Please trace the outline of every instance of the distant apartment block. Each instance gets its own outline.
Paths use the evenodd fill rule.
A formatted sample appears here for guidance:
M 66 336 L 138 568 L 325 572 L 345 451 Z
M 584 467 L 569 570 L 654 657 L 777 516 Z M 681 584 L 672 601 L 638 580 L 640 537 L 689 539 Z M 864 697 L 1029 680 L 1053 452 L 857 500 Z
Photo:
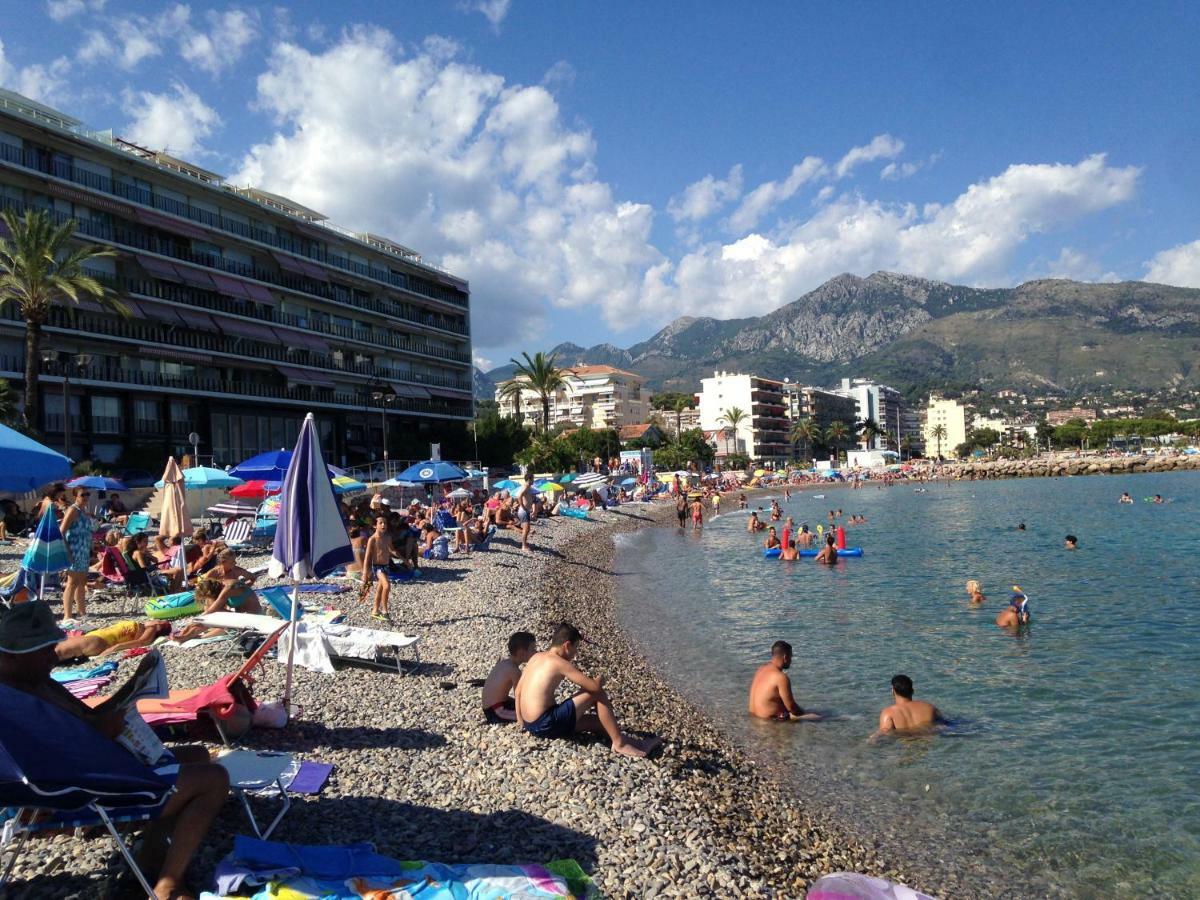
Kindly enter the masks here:
M 645 423 L 649 412 L 649 396 L 644 387 L 644 379 L 637 374 L 604 365 L 581 365 L 564 369 L 565 386 L 554 393 L 550 399 L 550 425 L 568 425 L 573 427 L 606 428 L 620 428 L 625 425 Z M 524 389 L 519 396 L 520 417 L 527 425 L 540 427 L 543 413 L 540 395 L 530 389 Z M 517 416 L 517 400 L 505 394 L 504 386 L 517 378 L 497 385 L 495 396 L 501 416 Z
M 923 435 L 926 454 L 935 456 L 939 454 L 944 457 L 951 455 L 956 447 L 967 440 L 968 409 L 956 400 L 943 398 L 936 395 L 931 395 L 927 405 Z M 938 428 L 943 429 L 939 437 Z
M 790 423 L 787 417 L 783 391 L 783 382 L 746 374 L 715 372 L 712 377 L 702 379 L 699 407 L 701 427 L 704 431 L 717 433 L 716 445 L 719 456 L 735 453 L 742 453 L 757 461 L 783 461 L 791 457 L 788 433 Z M 744 416 L 736 426 L 729 424 L 728 413 L 738 408 Z
M 783 387 L 783 395 L 789 424 L 809 419 L 823 434 L 834 421 L 842 421 L 851 431 L 857 421 L 857 400 L 833 391 L 786 382 Z M 811 456 L 812 448 L 804 446 L 802 441 L 793 445 L 795 454 L 806 457 Z
M 1094 408 L 1073 407 L 1069 409 L 1050 410 L 1046 414 L 1047 424 L 1056 426 L 1063 424 L 1073 419 L 1080 419 L 1086 422 L 1094 421 L 1098 418 Z
M 893 388 L 865 379 L 842 379 L 841 385 L 835 392 L 855 400 L 857 407 L 857 422 L 873 420 L 883 432 L 874 438 L 866 449 L 884 449 L 894 444 L 902 428 L 902 412 L 904 404 L 902 395 Z
M 335 226 L 319 213 L 266 191 L 232 185 L 196 165 L 83 126 L 79 120 L 8 91 L 0 91 L 0 208 L 47 210 L 56 222 L 75 221 L 78 239 L 112 248 L 117 255 L 89 262 L 89 270 L 126 303 L 133 315 L 124 319 L 87 300 L 75 310 L 56 309 L 45 327 L 40 375 L 42 420 L 36 423 L 53 446 L 70 418 L 73 455 L 111 462 L 137 455 L 160 462 L 166 453 L 190 451 L 186 437 L 193 431 L 201 436 L 201 451 L 222 464 L 293 443 L 304 413 L 313 411 L 327 459 L 349 464 L 377 457 L 385 429 L 393 447 L 424 447 L 446 423 L 465 423 L 473 417 L 469 288 L 467 282 L 422 260 L 418 253 L 388 239 Z M 24 381 L 24 324 L 11 304 L 0 315 L 0 375 L 15 384 Z M 64 376 L 69 377 L 71 390 L 64 406 Z

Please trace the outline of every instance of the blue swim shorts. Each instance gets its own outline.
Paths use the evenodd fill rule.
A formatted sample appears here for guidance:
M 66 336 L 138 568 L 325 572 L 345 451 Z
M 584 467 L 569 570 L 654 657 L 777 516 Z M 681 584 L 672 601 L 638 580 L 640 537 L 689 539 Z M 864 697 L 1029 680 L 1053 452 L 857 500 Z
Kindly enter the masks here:
M 524 724 L 525 730 L 536 737 L 545 738 L 557 738 L 570 736 L 574 733 L 576 720 L 576 707 L 572 700 L 569 698 L 547 710 L 535 720 Z

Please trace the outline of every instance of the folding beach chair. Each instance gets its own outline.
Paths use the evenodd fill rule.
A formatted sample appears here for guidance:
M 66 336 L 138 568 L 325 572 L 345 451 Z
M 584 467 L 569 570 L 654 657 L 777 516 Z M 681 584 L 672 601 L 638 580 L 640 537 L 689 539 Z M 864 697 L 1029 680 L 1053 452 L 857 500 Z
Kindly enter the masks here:
M 243 518 L 235 521 L 226 528 L 222 539 L 230 549 L 245 548 L 251 546 L 254 526 L 254 520 Z
M 134 535 L 149 530 L 152 524 L 152 517 L 146 513 L 135 513 L 128 517 L 125 528 L 126 535 Z
M 0 587 L 0 604 L 8 608 L 15 602 L 21 602 L 39 599 L 38 586 L 25 568 L 19 567 L 15 573 L 3 577 Z
M 69 713 L 21 691 L 0 685 L 0 803 L 9 807 L 12 814 L 0 834 L 0 850 L 17 841 L 0 880 L 1 896 L 30 832 L 102 825 L 108 831 L 147 897 L 153 900 L 154 892 L 115 826 L 119 822 L 150 820 L 160 815 L 173 790 L 179 767 L 168 753 L 155 768 L 143 764 L 137 757 Z

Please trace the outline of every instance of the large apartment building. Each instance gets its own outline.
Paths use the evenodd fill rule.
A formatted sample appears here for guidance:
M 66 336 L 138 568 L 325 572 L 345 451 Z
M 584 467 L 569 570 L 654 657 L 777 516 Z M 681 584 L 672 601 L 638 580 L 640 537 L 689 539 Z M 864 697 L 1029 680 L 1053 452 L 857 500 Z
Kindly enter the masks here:
M 970 412 L 965 405 L 953 399 L 944 398 L 937 395 L 930 395 L 928 402 L 922 436 L 926 453 L 934 456 L 951 457 L 955 448 L 966 441 L 970 417 Z
M 644 423 L 649 414 L 649 394 L 644 388 L 644 379 L 637 374 L 605 365 L 578 365 L 563 369 L 564 386 L 550 397 L 550 426 L 564 425 L 597 429 Z M 519 401 L 521 420 L 532 427 L 541 427 L 543 412 L 540 395 L 530 389 L 521 390 Z M 511 417 L 517 414 L 517 399 L 506 394 L 503 383 L 497 386 L 495 397 L 501 415 Z
M 736 453 L 745 454 L 753 460 L 781 462 L 790 458 L 791 450 L 788 440 L 789 421 L 787 417 L 782 382 L 751 375 L 715 371 L 712 377 L 702 379 L 699 405 L 701 429 L 718 433 L 717 456 Z M 735 409 L 740 410 L 744 416 L 735 427 L 729 423 L 729 413 Z
M 784 383 L 783 394 L 788 418 L 791 424 L 808 419 L 824 434 L 834 421 L 841 421 L 852 431 L 857 420 L 857 400 L 829 390 L 792 383 Z M 802 441 L 793 443 L 795 454 L 808 459 L 812 454 L 814 448 Z
M 189 432 L 201 435 L 200 451 L 222 464 L 292 443 L 305 412 L 314 411 L 327 459 L 349 464 L 379 457 L 385 431 L 394 456 L 419 455 L 453 423 L 459 428 L 473 417 L 469 291 L 467 282 L 423 261 L 417 253 L 378 235 L 345 231 L 314 211 L 265 191 L 235 186 L 193 164 L 85 127 L 76 119 L 15 94 L 0 90 L 0 208 L 48 210 L 57 222 L 75 221 L 78 238 L 116 250 L 116 256 L 89 262 L 89 270 L 125 302 L 133 314 L 124 319 L 87 300 L 74 311 L 56 309 L 44 331 L 40 384 L 42 420 L 36 423 L 53 446 L 69 423 L 72 455 L 110 462 L 143 458 L 160 463 L 165 453 L 186 451 Z M 0 313 L 0 375 L 17 386 L 24 378 L 23 322 L 11 304 Z M 64 377 L 70 389 L 64 406 Z
M 893 388 L 865 379 L 853 379 L 845 378 L 835 392 L 852 399 L 857 403 L 857 418 L 859 423 L 869 420 L 874 421 L 881 430 L 866 449 L 887 449 L 889 444 L 894 445 L 898 435 L 902 435 L 902 424 L 904 403 L 902 395 Z

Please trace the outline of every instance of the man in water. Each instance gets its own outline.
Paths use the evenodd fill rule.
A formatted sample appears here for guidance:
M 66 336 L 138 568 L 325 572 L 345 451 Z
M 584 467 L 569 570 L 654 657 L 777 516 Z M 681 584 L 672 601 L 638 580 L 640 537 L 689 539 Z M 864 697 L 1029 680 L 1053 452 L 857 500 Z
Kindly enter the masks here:
M 535 494 L 532 486 L 533 476 L 532 472 L 527 472 L 524 477 L 524 482 L 518 490 L 516 497 L 519 505 L 517 513 L 517 521 L 520 527 L 522 541 L 521 550 L 526 553 L 532 552 L 529 542 L 529 537 Z
M 781 545 L 774 526 L 770 526 L 764 546 L 767 550 L 780 548 Z
M 794 700 L 789 679 L 785 672 L 790 666 L 792 658 L 792 649 L 789 643 L 779 640 L 772 645 L 770 661 L 759 667 L 754 676 L 749 693 L 748 710 L 750 715 L 760 718 L 784 721 L 789 720 L 820 720 L 821 716 L 815 713 L 806 713 Z
M 1125 504 L 1131 504 L 1134 502 L 1133 499 L 1128 492 L 1123 492 L 1119 499 L 1118 503 Z
M 809 530 L 807 524 L 803 524 L 797 536 L 796 541 L 799 547 L 807 549 L 812 547 L 813 541 L 813 535 Z
M 678 522 L 678 526 L 681 528 L 685 527 L 687 514 L 687 502 L 686 497 L 681 493 L 677 493 L 675 499 L 675 505 Z
M 831 534 L 826 536 L 826 544 L 818 554 L 816 558 L 816 562 L 831 565 L 835 565 L 838 559 L 834 536 Z
M 1078 549 L 1077 544 L 1077 537 L 1072 534 L 1065 535 L 1065 549 L 1070 550 L 1074 550 Z
M 936 707 L 927 702 L 913 699 L 914 688 L 912 680 L 905 674 L 896 674 L 891 681 L 893 704 L 881 711 L 878 730 L 871 737 L 872 741 L 886 734 L 893 733 L 917 733 L 929 731 L 943 719 Z
M 1019 587 L 1014 585 L 1012 597 L 1009 606 L 998 615 L 995 621 L 996 625 L 1003 628 L 1013 628 L 1029 623 L 1031 616 L 1028 606 L 1028 597 Z
M 1156 504 L 1162 504 L 1165 502 L 1163 498 L 1160 494 L 1155 494 L 1152 502 Z
M 555 631 L 550 649 L 533 655 L 516 685 L 515 706 L 517 721 L 525 731 L 539 738 L 564 738 L 579 732 L 603 732 L 611 739 L 613 752 L 632 757 L 643 757 L 659 743 L 658 738 L 643 742 L 631 739 L 621 731 L 608 696 L 603 687 L 603 677 L 588 677 L 574 664 L 583 636 L 569 623 L 561 623 Z M 556 704 L 555 695 L 557 688 L 566 679 L 581 689 L 574 695 Z M 586 714 L 594 707 L 596 715 Z
M 704 514 L 702 498 L 696 497 L 692 502 L 691 506 L 693 530 L 699 530 L 703 525 L 703 518 Z
M 711 500 L 713 515 L 715 516 L 720 514 L 721 500 L 721 496 L 719 492 L 714 492 Z
M 757 512 L 751 512 L 750 516 L 748 520 L 747 529 L 747 533 L 754 533 L 762 529 L 763 525 L 758 518 Z
M 789 541 L 782 546 L 780 557 L 783 560 L 795 560 L 799 559 L 799 554 L 795 546 L 795 541 Z

